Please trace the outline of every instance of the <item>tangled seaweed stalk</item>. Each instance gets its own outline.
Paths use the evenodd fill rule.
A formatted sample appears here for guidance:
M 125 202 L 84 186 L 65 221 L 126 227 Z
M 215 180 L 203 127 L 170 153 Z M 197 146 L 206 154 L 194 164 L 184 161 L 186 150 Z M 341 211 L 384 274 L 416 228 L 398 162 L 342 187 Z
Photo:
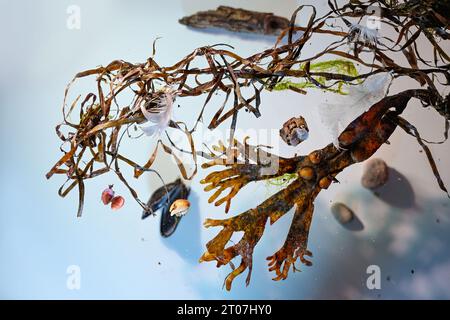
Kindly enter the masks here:
M 84 181 L 113 171 L 129 190 L 131 194 L 146 211 L 152 211 L 139 197 L 121 170 L 120 165 L 124 164 L 133 168 L 136 179 L 146 172 L 158 173 L 152 167 L 160 148 L 175 159 L 183 178 L 190 179 L 197 173 L 197 157 L 208 159 L 203 168 L 225 166 L 225 170 L 212 172 L 202 180 L 206 191 L 216 190 L 208 200 L 218 206 L 225 204 L 225 212 L 229 211 L 232 199 L 250 182 L 274 179 L 287 175 L 294 178 L 286 187 L 253 208 L 225 220 L 207 219 L 205 227 L 222 227 L 221 231 L 208 243 L 200 261 L 216 261 L 218 266 L 229 264 L 233 269 L 224 282 L 229 291 L 234 278 L 248 269 L 247 284 L 250 282 L 253 252 L 265 229 L 267 220 L 272 224 L 291 209 L 295 208 L 293 220 L 284 245 L 269 258 L 269 271 L 275 271 L 275 280 L 286 279 L 291 266 L 296 271 L 296 260 L 309 266 L 308 236 L 314 210 L 314 200 L 322 189 L 327 189 L 341 171 L 352 164 L 366 160 L 385 143 L 398 126 L 414 137 L 424 149 L 440 188 L 448 194 L 429 149 L 416 128 L 401 116 L 411 99 L 417 99 L 425 106 L 431 106 L 445 119 L 447 139 L 450 118 L 449 97 L 443 93 L 450 80 L 449 68 L 450 58 L 441 44 L 449 39 L 450 1 L 352 1 L 340 7 L 336 1 L 329 1 L 330 11 L 319 18 L 313 6 L 300 6 L 293 14 L 288 28 L 282 31 L 273 47 L 246 58 L 241 57 L 229 45 L 221 44 L 198 48 L 173 65 L 164 68 L 154 60 L 155 43 L 152 56 L 139 65 L 117 59 L 106 66 L 78 73 L 66 89 L 63 107 L 63 122 L 56 127 L 56 132 L 63 143 L 63 155 L 46 175 L 62 174 L 67 176 L 67 182 L 58 190 L 62 198 L 77 186 L 79 191 L 79 217 L 82 211 L 85 192 Z M 243 108 L 259 118 L 262 91 L 289 90 L 302 94 L 313 88 L 344 94 L 343 86 L 357 86 L 373 75 L 390 73 L 395 81 L 405 77 L 415 80 L 420 89 L 412 88 L 383 98 L 351 122 L 338 138 L 338 145 L 332 143 L 307 155 L 284 158 L 271 154 L 260 147 L 238 142 L 234 137 L 238 115 Z M 139 164 L 119 152 L 123 136 L 130 133 L 130 127 L 144 125 L 149 119 L 149 114 L 159 115 L 164 99 L 172 101 L 188 96 L 204 96 L 204 102 L 192 129 L 180 121 L 168 120 L 167 126 L 182 131 L 190 145 L 190 150 L 182 150 L 169 138 L 166 144 L 159 135 L 154 150 L 145 164 Z M 208 128 L 212 130 L 231 118 L 229 145 L 220 144 L 207 152 L 197 150 L 192 135 L 204 117 L 204 110 L 211 105 L 211 97 L 220 91 L 226 95 L 224 101 L 210 120 Z M 73 82 L 89 76 L 96 76 L 96 92 L 77 97 L 69 107 L 65 104 Z M 394 39 L 379 36 L 377 32 L 361 25 L 361 19 L 369 17 L 374 6 L 380 11 L 380 23 L 398 36 Z M 326 48 L 307 58 L 303 53 L 305 45 L 318 38 L 332 39 Z M 195 165 L 193 172 L 189 173 L 175 151 L 191 154 Z M 429 42 L 433 57 L 432 61 L 424 59 L 418 44 L 419 39 Z M 306 11 L 310 14 L 304 26 L 295 25 L 297 15 Z M 239 242 L 227 247 L 233 232 L 245 232 Z M 399 53 L 405 55 L 408 65 L 397 64 L 395 55 Z M 120 106 L 118 99 L 129 94 L 133 97 L 126 106 Z M 242 260 L 236 269 L 231 261 L 239 256 Z M 271 170 L 271 161 L 278 162 L 278 170 Z M 76 110 L 80 110 L 77 121 L 71 120 Z M 354 64 L 360 65 L 365 71 L 358 73 Z

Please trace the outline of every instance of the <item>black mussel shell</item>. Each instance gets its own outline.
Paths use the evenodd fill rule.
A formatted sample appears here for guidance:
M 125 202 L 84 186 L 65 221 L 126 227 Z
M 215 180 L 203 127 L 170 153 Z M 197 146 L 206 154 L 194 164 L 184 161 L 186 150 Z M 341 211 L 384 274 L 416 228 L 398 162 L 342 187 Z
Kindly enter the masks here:
M 147 204 L 154 212 L 161 210 L 161 215 L 160 232 L 163 237 L 168 237 L 173 234 L 177 227 L 182 217 L 172 216 L 171 217 L 169 209 L 173 202 L 178 199 L 187 199 L 190 191 L 186 186 L 180 179 L 177 180 L 158 189 L 152 194 Z M 152 212 L 144 211 L 142 217 L 143 220 L 153 213 Z

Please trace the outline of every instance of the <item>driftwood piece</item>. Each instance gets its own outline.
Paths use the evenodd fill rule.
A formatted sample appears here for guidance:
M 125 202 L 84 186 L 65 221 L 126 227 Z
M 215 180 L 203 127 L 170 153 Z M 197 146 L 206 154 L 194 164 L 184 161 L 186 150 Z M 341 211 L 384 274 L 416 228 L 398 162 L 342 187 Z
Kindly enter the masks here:
M 267 13 L 252 11 L 224 6 L 220 6 L 215 10 L 201 11 L 190 16 L 186 16 L 179 20 L 180 23 L 193 28 L 208 28 L 213 27 L 220 28 L 235 32 L 242 32 L 257 33 L 271 35 L 278 35 L 289 26 L 289 20 L 283 17 L 276 16 L 272 13 Z

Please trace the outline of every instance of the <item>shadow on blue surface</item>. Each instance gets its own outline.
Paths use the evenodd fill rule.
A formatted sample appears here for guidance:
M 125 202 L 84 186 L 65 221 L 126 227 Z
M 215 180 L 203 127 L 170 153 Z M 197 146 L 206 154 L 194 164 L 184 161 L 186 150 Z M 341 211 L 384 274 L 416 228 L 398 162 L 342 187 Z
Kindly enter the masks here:
M 226 30 L 217 28 L 201 29 L 194 28 L 190 27 L 185 27 L 190 31 L 199 33 L 200 34 L 205 34 L 212 35 L 220 37 L 227 36 L 238 38 L 239 40 L 250 41 L 260 41 L 265 42 L 273 46 L 277 39 L 278 36 L 253 33 L 241 32 L 233 32 Z M 281 43 L 285 43 L 286 39 L 285 37 Z
M 181 220 L 177 229 L 170 237 L 163 239 L 163 243 L 169 248 L 175 251 L 187 262 L 193 264 L 197 264 L 200 257 L 204 249 L 201 244 L 200 234 L 201 234 L 200 230 L 201 226 L 199 211 L 199 200 L 197 195 L 193 191 L 188 198 L 191 204 L 189 211 Z
M 389 179 L 387 183 L 383 186 L 378 189 L 374 193 L 379 199 L 394 207 L 404 209 L 411 208 L 415 206 L 415 194 L 411 184 L 405 176 L 394 168 L 389 168 Z

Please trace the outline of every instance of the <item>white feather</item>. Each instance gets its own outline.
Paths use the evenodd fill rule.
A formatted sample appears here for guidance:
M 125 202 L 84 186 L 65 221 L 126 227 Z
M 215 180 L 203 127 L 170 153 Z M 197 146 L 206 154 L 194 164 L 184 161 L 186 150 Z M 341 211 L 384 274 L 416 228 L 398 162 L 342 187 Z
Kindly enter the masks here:
M 176 91 L 168 87 L 162 90 L 161 95 L 158 99 L 156 107 L 151 108 L 150 111 L 147 110 L 143 102 L 140 107 L 143 114 L 147 121 L 154 124 L 147 126 L 141 126 L 141 128 L 147 136 L 152 136 L 157 133 L 160 134 L 166 130 L 169 125 L 170 121 L 172 117 L 173 110 L 173 106 L 176 96 Z
M 359 24 L 352 24 L 349 29 L 349 41 L 353 42 L 357 42 L 358 41 L 363 43 L 367 45 L 371 45 L 376 46 L 378 42 L 378 30 L 376 29 L 368 28 L 367 26 L 363 26 Z

